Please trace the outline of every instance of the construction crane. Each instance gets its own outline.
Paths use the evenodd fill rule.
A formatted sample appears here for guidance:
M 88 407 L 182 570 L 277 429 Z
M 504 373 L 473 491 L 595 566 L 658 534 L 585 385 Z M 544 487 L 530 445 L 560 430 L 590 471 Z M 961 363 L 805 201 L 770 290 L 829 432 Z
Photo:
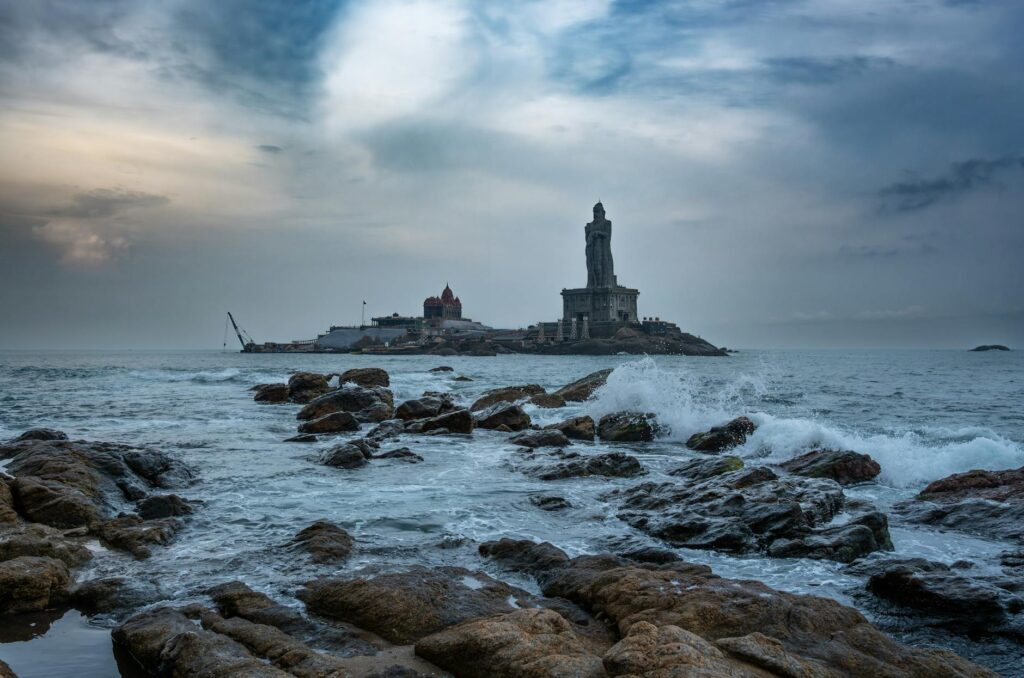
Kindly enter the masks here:
M 231 312 L 227 312 L 227 317 L 234 329 L 234 331 L 242 347 L 242 352 L 252 352 L 255 345 L 254 341 L 236 322 Z M 224 344 L 226 348 L 226 335 L 225 337 Z

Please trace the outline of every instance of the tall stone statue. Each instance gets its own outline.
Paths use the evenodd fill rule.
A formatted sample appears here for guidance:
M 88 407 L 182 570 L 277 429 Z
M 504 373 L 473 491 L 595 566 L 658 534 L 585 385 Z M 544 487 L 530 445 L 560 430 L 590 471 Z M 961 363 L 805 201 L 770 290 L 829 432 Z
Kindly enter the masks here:
M 613 287 L 617 286 L 610 243 L 612 227 L 612 222 L 605 217 L 605 212 L 602 204 L 598 202 L 593 209 L 594 220 L 586 225 L 586 258 L 588 274 L 587 288 L 604 287 Z

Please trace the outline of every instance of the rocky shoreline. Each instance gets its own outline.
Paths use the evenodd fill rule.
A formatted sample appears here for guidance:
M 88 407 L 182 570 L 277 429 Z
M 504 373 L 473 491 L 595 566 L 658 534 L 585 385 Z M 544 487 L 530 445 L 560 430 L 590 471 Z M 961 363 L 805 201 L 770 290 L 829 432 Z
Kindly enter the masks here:
M 201 592 L 202 603 L 178 601 L 153 580 L 81 577 L 98 544 L 144 561 L 174 539 L 189 539 L 189 522 L 203 511 L 196 470 L 160 450 L 76 439 L 51 429 L 31 429 L 0 448 L 0 619 L 46 609 L 72 608 L 118 620 L 112 634 L 115 649 L 151 676 L 643 676 L 988 676 L 996 673 L 946 650 L 910 646 L 889 638 L 857 610 L 829 598 L 781 592 L 756 581 L 718 577 L 707 566 L 680 560 L 676 547 L 775 559 L 834 560 L 863 581 L 862 599 L 922 626 L 1024 642 L 1024 470 L 961 473 L 939 480 L 891 510 L 899 520 L 1016 543 L 1022 548 L 1003 553 L 998 571 L 894 556 L 887 514 L 865 500 L 850 498 L 844 489 L 874 480 L 881 468 L 870 456 L 849 450 L 815 450 L 776 465 L 751 463 L 729 453 L 757 429 L 744 415 L 691 437 L 685 444 L 693 456 L 669 470 L 667 481 L 653 482 L 635 451 L 664 433 L 664 425 L 650 412 L 613 412 L 602 417 L 574 416 L 542 427 L 534 423 L 523 404 L 553 410 L 591 398 L 612 370 L 595 372 L 552 392 L 532 383 L 494 388 L 470 403 L 436 391 L 396 404 L 387 371 L 364 367 L 339 374 L 296 373 L 285 383 L 253 386 L 254 406 L 295 408 L 295 444 L 320 440 L 333 443 L 308 460 L 339 475 L 373 473 L 377 464 L 408 465 L 410 475 L 423 458 L 415 448 L 420 435 L 464 442 L 481 429 L 507 435 L 509 470 L 544 482 L 586 477 L 628 478 L 631 484 L 603 495 L 623 527 L 655 538 L 664 548 L 639 546 L 625 537 L 605 553 L 571 556 L 558 544 L 504 538 L 477 544 L 478 567 L 410 565 L 344 569 L 364 545 L 340 526 L 315 514 L 291 541 L 273 547 L 310 563 L 321 574 L 280 583 L 303 603 L 299 609 L 235 581 L 212 583 Z M 554 491 L 530 498 L 537 511 L 564 511 L 569 502 Z M 533 591 L 514 584 L 525 577 L 536 583 Z M 15 675 L 0 662 L 0 676 Z

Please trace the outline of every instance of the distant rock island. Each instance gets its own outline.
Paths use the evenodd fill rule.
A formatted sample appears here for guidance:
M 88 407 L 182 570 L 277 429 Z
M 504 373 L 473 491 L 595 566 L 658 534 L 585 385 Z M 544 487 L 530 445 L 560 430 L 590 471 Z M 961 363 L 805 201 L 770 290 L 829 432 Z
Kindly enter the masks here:
M 972 352 L 999 351 L 1010 351 L 1009 347 L 1002 345 L 981 345 L 969 350 Z

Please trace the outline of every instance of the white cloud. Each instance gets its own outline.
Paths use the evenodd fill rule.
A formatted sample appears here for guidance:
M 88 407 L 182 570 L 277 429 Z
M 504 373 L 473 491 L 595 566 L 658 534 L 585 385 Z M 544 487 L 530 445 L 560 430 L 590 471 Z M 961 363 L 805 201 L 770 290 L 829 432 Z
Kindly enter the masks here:
M 126 238 L 119 236 L 104 236 L 97 232 L 93 226 L 76 219 L 54 219 L 43 225 L 32 227 L 33 235 L 40 240 L 55 247 L 60 253 L 60 263 L 90 267 L 100 266 L 128 250 L 129 244 Z

